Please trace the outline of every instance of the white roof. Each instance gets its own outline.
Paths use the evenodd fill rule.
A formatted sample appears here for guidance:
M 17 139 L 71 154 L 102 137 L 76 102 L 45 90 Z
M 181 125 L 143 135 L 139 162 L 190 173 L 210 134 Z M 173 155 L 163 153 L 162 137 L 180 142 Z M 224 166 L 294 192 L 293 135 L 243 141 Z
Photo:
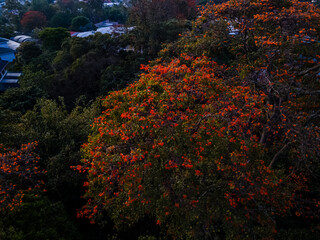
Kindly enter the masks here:
M 103 34 L 112 34 L 113 30 L 113 28 L 111 27 L 100 27 L 102 28 L 98 28 L 97 31 L 98 32 L 102 33 Z
M 78 37 L 84 38 L 95 34 L 95 31 L 89 31 L 87 32 L 82 32 L 76 35 Z
M 22 43 L 21 42 L 27 41 L 25 40 L 30 39 L 33 38 L 31 36 L 23 35 L 17 35 L 19 36 L 15 36 L 13 39 L 14 41 Z
M 118 27 L 113 26 L 109 26 L 107 27 L 101 27 L 96 30 L 97 31 L 92 31 L 76 33 L 72 34 L 72 36 L 77 37 L 84 38 L 93 35 L 97 32 L 99 32 L 103 34 L 109 34 L 111 35 L 115 33 L 119 34 L 123 34 L 127 31 L 131 31 L 134 27 L 127 28 L 125 27 L 120 26 Z
M 106 7 L 111 7 L 115 5 L 120 5 L 119 1 L 118 3 L 104 3 L 102 4 Z
M 8 72 L 6 75 L 6 77 L 16 77 L 17 78 L 21 76 L 23 74 L 19 72 Z
M 11 84 L 15 84 L 18 83 L 19 80 L 17 79 L 4 79 L 6 78 L 2 79 L 1 83 Z
M 20 45 L 20 43 L 10 40 L 7 42 L 8 48 L 9 48 L 15 51 Z

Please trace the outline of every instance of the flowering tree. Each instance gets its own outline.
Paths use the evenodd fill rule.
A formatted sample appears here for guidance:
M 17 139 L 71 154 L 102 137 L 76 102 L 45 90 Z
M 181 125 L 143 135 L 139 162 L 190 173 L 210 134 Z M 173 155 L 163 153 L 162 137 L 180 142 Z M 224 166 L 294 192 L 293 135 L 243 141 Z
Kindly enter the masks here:
M 102 102 L 106 110 L 93 123 L 94 130 L 83 150 L 84 156 L 83 164 L 76 167 L 79 171 L 87 173 L 88 180 L 85 184 L 88 202 L 79 214 L 87 216 L 94 221 L 106 211 L 119 227 L 123 222 L 132 223 L 146 216 L 151 216 L 170 235 L 176 238 L 226 238 L 230 239 L 275 238 L 281 219 L 288 217 L 297 219 L 301 218 L 310 223 L 319 217 L 319 193 L 313 182 L 317 177 L 320 144 L 319 113 L 319 82 L 317 78 L 320 57 L 319 30 L 320 13 L 313 5 L 296 1 L 240 0 L 207 7 L 196 21 L 193 31 L 179 41 L 177 50 L 163 49 L 162 56 L 171 51 L 177 57 L 159 59 L 151 65 L 142 67 L 147 72 L 141 75 L 140 80 L 122 91 L 112 93 Z M 230 58 L 220 65 L 211 59 L 224 48 Z M 214 39 L 212 33 L 224 41 L 212 46 L 209 39 Z
M 21 149 L 17 150 L 13 150 L 7 149 L 0 145 L 0 206 L 1 210 L 12 209 L 16 206 L 20 205 L 23 197 L 26 192 L 34 191 L 35 189 L 39 189 L 43 185 L 43 181 L 39 178 L 44 172 L 40 170 L 37 164 L 38 158 L 34 155 L 33 151 L 37 143 L 30 143 L 21 146 Z

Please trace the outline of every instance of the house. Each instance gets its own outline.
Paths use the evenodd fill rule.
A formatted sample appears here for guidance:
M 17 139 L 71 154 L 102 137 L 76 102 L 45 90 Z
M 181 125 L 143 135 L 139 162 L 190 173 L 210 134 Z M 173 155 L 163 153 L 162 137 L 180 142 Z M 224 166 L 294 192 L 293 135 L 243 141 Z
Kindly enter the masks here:
M 1 38 L 0 36 L 0 58 L 3 60 L 7 60 L 5 61 L 12 62 L 15 58 L 15 52 L 16 50 L 20 45 L 21 44 L 14 41 L 5 38 Z
M 6 70 L 7 64 L 8 66 L 8 61 L 7 61 L 0 59 L 0 92 L 2 92 L 8 89 L 9 88 L 19 87 L 18 81 L 20 80 L 18 79 L 21 75 L 21 73 L 13 72 L 9 72 Z

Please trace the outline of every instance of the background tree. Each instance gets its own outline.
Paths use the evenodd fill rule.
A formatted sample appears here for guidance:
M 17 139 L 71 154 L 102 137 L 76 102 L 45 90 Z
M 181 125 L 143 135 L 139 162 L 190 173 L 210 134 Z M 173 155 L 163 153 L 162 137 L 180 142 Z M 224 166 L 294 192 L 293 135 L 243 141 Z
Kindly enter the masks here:
M 70 24 L 71 26 L 71 21 L 72 15 L 70 13 L 64 12 L 58 12 L 50 19 L 49 26 L 52 27 L 56 28 L 58 27 L 69 28 Z
M 0 16 L 0 36 L 4 38 L 8 38 L 8 39 L 13 36 L 14 32 L 14 27 L 10 24 L 8 20 L 2 16 Z
M 70 29 L 74 31 L 86 31 L 93 30 L 93 25 L 87 17 L 82 16 L 78 16 L 74 18 L 73 17 L 71 24 Z
M 79 161 L 80 157 L 79 149 L 81 145 L 86 139 L 92 119 L 96 116 L 99 111 L 99 106 L 97 103 L 86 106 L 77 105 L 69 114 L 65 106 L 62 102 L 58 103 L 54 101 L 42 99 L 36 104 L 32 110 L 27 112 L 22 118 L 22 123 L 24 128 L 23 135 L 29 140 L 34 139 L 38 139 L 39 143 L 39 148 L 38 152 L 42 160 L 41 166 L 46 169 L 48 178 L 46 184 L 49 194 L 53 195 L 55 200 L 62 201 L 68 205 L 69 209 L 75 209 L 81 200 L 74 197 L 80 195 L 82 190 L 83 177 L 72 170 L 70 167 Z
M 105 91 L 110 91 L 118 88 L 117 87 L 123 86 L 135 80 L 139 71 L 140 64 L 146 61 L 140 53 L 122 51 L 122 49 L 129 44 L 127 36 L 122 36 L 112 37 L 107 34 L 96 33 L 96 34 L 86 39 L 73 38 L 63 44 L 63 49 L 59 51 L 53 62 L 53 66 L 55 69 L 53 76 L 55 84 L 48 93 L 55 98 L 59 96 L 63 96 L 68 107 L 72 107 L 79 96 L 84 95 L 88 99 L 93 99 L 101 95 Z M 115 67 L 122 71 L 113 72 Z
M 72 0 L 58 0 L 57 3 L 62 12 L 66 12 L 71 13 L 69 12 L 74 12 L 76 7 L 77 6 L 76 1 Z
M 40 11 L 44 12 L 49 8 L 49 4 L 48 1 L 44 0 L 32 0 L 31 3 L 30 10 L 36 11 Z
M 2 8 L 6 11 L 3 11 L 3 15 L 10 23 L 10 24 L 14 26 L 14 30 L 20 30 L 20 20 L 23 15 L 27 10 L 27 8 L 26 6 L 21 4 L 19 1 L 15 0 L 5 0 L 6 4 Z
M 105 18 L 111 21 L 114 21 L 119 23 L 122 24 L 126 23 L 128 16 L 128 9 L 122 5 L 115 5 L 111 7 L 108 7 L 104 8 L 104 14 Z
M 49 5 L 49 2 L 46 0 L 32 0 L 31 3 L 30 10 L 35 11 L 39 11 L 45 14 L 45 15 L 48 21 L 49 20 L 54 16 L 56 12 L 56 8 L 53 7 L 53 5 Z
M 60 28 L 46 28 L 42 30 L 39 34 L 39 37 L 42 42 L 42 46 L 44 49 L 51 50 L 57 50 L 61 48 L 61 45 L 64 40 L 68 38 L 70 38 L 70 34 L 67 30 L 67 29 L 59 27 Z
M 21 128 L 17 127 L 20 121 L 21 113 L 13 111 L 7 110 L 9 109 L 4 109 L 0 106 L 0 142 L 6 147 L 12 147 L 10 148 L 17 147 L 17 148 L 22 146 L 21 145 L 19 141 L 16 140 L 20 138 L 19 133 L 20 132 L 21 134 Z
M 1 219 L 0 222 L 0 237 L 4 240 L 33 240 L 50 239 L 54 240 L 63 239 L 82 239 L 82 237 L 66 212 L 62 203 L 60 202 L 51 202 L 47 197 L 36 195 L 29 193 L 24 196 L 22 204 L 12 211 L 7 212 L 4 214 L 0 212 Z
M 5 9 L 10 10 L 8 11 L 14 10 L 18 10 L 18 11 L 23 9 L 23 6 L 19 1 L 15 0 L 6 0 Z
M 90 20 L 91 22 L 96 23 L 102 20 L 103 14 L 103 0 L 88 0 L 85 6 L 84 5 L 84 10 L 86 15 Z
M 37 11 L 28 11 L 28 12 L 24 14 L 21 20 L 21 25 L 24 31 L 28 32 L 31 31 L 36 28 L 41 28 L 45 26 L 46 26 L 47 22 L 46 16 L 41 12 Z
M 175 25 L 181 28 L 175 30 L 177 33 L 174 38 L 178 37 L 178 34 L 186 30 L 188 25 L 186 20 L 194 19 L 196 12 L 194 1 L 188 1 L 184 0 L 174 1 L 169 0 L 161 1 L 135 0 L 132 4 L 129 15 L 129 23 L 135 27 L 133 33 L 133 40 L 136 48 L 150 54 L 155 54 L 161 49 L 161 44 L 167 41 L 172 41 L 173 39 L 167 35 L 167 28 L 168 21 L 175 19 L 181 21 L 181 24 Z
M 22 113 L 24 113 L 29 110 L 31 110 L 36 103 L 39 98 L 41 98 L 47 94 L 40 88 L 36 86 L 27 86 L 29 87 L 19 88 L 15 88 L 9 89 L 3 93 L 0 97 L 0 106 L 4 109 L 10 110 L 13 111 L 18 111 Z

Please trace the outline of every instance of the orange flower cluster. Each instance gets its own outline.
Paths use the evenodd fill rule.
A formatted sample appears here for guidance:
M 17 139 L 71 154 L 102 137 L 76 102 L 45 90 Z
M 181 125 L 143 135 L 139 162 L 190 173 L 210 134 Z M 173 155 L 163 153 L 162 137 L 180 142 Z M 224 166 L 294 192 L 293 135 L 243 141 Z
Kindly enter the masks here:
M 0 208 L 3 210 L 11 210 L 15 207 L 21 204 L 24 194 L 31 191 L 35 191 L 37 189 L 42 189 L 44 183 L 39 177 L 44 174 L 44 171 L 40 170 L 37 164 L 39 158 L 33 152 L 38 143 L 35 142 L 33 143 L 29 143 L 21 146 L 20 150 L 11 150 L 7 149 L 0 145 L 0 204 Z

